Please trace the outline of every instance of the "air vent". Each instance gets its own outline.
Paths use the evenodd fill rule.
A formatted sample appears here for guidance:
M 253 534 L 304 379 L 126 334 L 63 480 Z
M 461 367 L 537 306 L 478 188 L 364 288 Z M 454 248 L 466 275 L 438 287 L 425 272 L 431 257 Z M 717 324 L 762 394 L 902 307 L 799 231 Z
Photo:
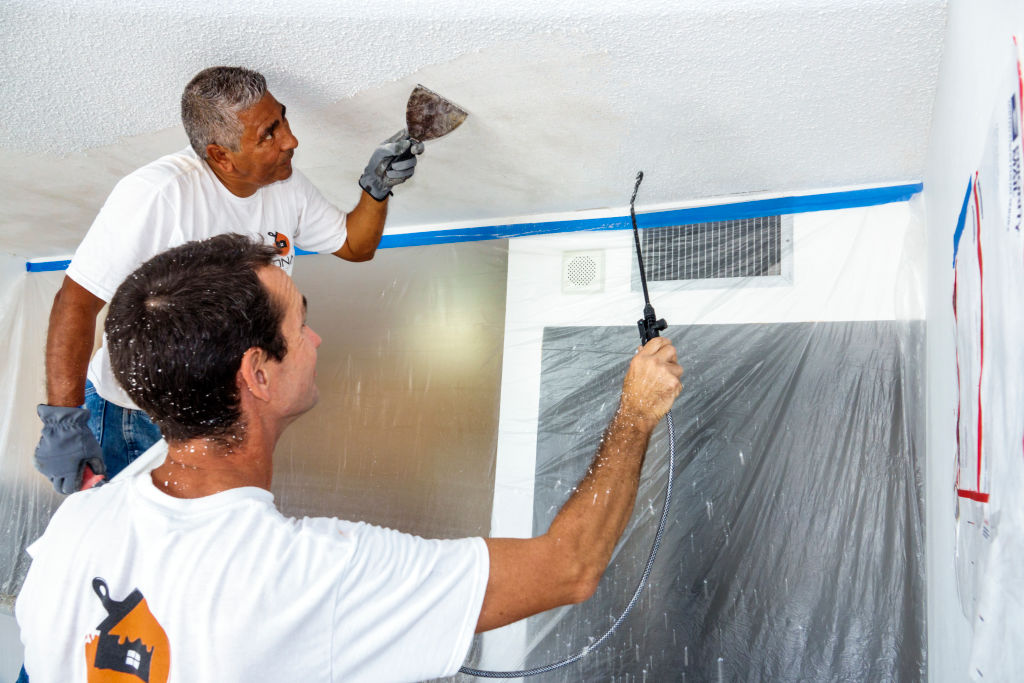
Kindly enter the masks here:
M 603 291 L 604 283 L 604 252 L 600 250 L 566 252 L 563 254 L 562 269 L 562 293 L 587 292 L 598 292 Z
M 788 241 L 784 236 L 782 215 L 645 229 L 640 232 L 646 272 L 648 282 L 656 282 L 778 276 L 783 274 L 783 262 Z

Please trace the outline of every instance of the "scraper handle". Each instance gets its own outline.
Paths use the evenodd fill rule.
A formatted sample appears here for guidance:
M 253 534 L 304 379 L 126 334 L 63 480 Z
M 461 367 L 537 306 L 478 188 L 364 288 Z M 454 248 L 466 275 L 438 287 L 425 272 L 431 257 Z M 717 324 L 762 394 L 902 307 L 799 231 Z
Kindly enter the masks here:
M 422 143 L 413 138 L 409 138 L 411 143 L 410 148 L 398 155 L 392 158 L 382 160 L 377 169 L 377 174 L 380 176 L 384 176 L 391 165 L 397 162 L 413 159 L 415 155 L 413 151 L 416 145 L 419 145 L 422 152 Z

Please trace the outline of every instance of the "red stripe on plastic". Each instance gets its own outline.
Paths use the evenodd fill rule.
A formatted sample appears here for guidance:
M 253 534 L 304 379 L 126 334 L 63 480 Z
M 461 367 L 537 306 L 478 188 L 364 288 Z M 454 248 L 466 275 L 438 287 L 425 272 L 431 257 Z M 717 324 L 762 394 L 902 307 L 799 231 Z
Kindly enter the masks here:
M 1024 133 L 1024 74 L 1022 74 L 1022 68 L 1019 56 L 1019 47 L 1017 37 L 1013 36 L 1014 45 L 1018 48 L 1017 70 L 1018 74 L 1018 108 L 1020 112 L 1022 128 L 1021 129 L 1022 133 Z
M 990 494 L 968 490 L 958 489 L 957 494 L 960 498 L 964 498 L 974 500 L 978 502 L 986 503 L 989 502 Z
M 977 445 L 977 488 L 981 489 L 982 451 L 983 434 L 982 423 L 982 386 L 984 363 L 984 310 L 983 261 L 982 254 L 980 205 L 977 188 L 977 171 L 975 177 L 974 197 L 976 220 L 977 253 L 979 273 L 979 367 L 978 396 Z

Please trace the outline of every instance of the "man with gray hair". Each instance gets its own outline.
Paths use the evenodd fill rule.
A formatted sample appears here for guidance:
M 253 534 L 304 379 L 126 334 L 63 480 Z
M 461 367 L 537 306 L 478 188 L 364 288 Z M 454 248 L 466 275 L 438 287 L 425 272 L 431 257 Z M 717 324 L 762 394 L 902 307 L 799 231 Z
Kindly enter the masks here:
M 110 478 L 161 438 L 159 429 L 114 379 L 105 345 L 92 356 L 97 315 L 127 275 L 154 255 L 180 244 L 225 233 L 238 233 L 254 237 L 276 248 L 275 264 L 290 275 L 296 247 L 312 252 L 331 253 L 347 261 L 371 260 L 381 238 L 392 188 L 412 176 L 422 144 L 413 142 L 404 129 L 378 146 L 358 183 L 363 190 L 357 205 L 347 214 L 330 203 L 291 163 L 298 142 L 290 128 L 285 105 L 273 98 L 261 73 L 238 67 L 211 67 L 197 74 L 185 88 L 181 102 L 181 116 L 191 147 L 159 159 L 126 176 L 116 185 L 73 257 L 51 311 L 46 349 L 47 403 L 37 407 L 44 428 L 35 453 L 36 466 L 62 494 L 71 493 L 105 476 Z

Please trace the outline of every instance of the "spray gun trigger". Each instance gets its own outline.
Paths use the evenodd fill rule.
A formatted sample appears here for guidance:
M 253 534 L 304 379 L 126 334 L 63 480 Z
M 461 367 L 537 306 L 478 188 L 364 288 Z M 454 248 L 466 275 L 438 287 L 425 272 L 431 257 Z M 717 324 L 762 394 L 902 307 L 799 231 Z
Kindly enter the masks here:
M 645 344 L 653 338 L 660 336 L 659 331 L 667 329 L 667 323 L 664 318 L 655 320 L 653 310 L 650 315 L 642 319 L 638 320 L 638 327 L 642 343 Z

